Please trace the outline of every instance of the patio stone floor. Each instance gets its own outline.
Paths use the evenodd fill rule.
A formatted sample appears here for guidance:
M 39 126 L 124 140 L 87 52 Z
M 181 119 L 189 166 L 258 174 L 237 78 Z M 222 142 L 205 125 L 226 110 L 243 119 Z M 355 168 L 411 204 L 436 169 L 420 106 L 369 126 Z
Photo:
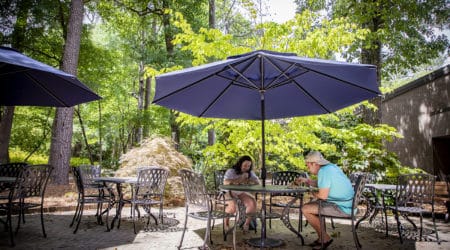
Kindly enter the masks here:
M 133 222 L 127 218 L 123 218 L 120 229 L 115 228 L 109 232 L 106 232 L 106 227 L 95 223 L 94 210 L 88 210 L 82 220 L 77 234 L 73 234 L 73 228 L 69 227 L 73 215 L 73 211 L 54 212 L 45 214 L 45 224 L 48 238 L 43 238 L 38 214 L 26 215 L 26 224 L 22 225 L 15 238 L 16 248 L 9 247 L 9 235 L 0 229 L 0 249 L 112 249 L 153 249 L 157 250 L 170 249 L 175 249 L 180 239 L 184 221 L 184 207 L 165 209 L 167 218 L 165 224 L 157 226 L 151 223 L 149 230 L 145 231 L 143 221 L 138 224 L 139 233 L 135 235 L 133 231 Z M 426 240 L 422 241 L 414 241 L 415 232 L 409 232 L 403 246 L 395 234 L 396 228 L 392 217 L 389 226 L 393 235 L 386 237 L 384 231 L 378 230 L 384 225 L 377 223 L 373 225 L 363 222 L 358 229 L 358 233 L 363 249 L 450 249 L 450 224 L 445 224 L 441 218 L 437 220 L 439 236 L 442 242 L 439 246 L 433 235 L 429 235 L 430 230 L 425 230 Z M 267 237 L 282 239 L 285 244 L 275 249 L 311 249 L 311 247 L 301 245 L 301 241 L 278 220 L 273 220 L 271 229 L 267 228 Z M 355 249 L 350 226 L 348 221 L 335 220 L 336 229 L 332 229 L 328 223 L 327 230 L 335 240 L 328 249 Z M 205 230 L 206 222 L 192 219 L 188 219 L 188 227 L 182 249 L 195 249 L 202 244 L 202 240 Z M 232 249 L 232 239 L 231 234 L 225 243 L 222 238 L 222 225 L 217 223 L 212 233 L 213 243 L 210 249 Z M 253 231 L 245 235 L 238 229 L 237 234 L 238 249 L 257 249 L 246 244 L 245 240 L 250 238 L 259 237 L 259 227 L 256 235 Z M 314 240 L 316 236 L 311 227 L 307 226 L 302 230 L 306 245 Z M 123 217 L 128 217 L 130 211 L 127 206 L 123 212 Z M 427 228 L 430 228 L 431 220 L 427 218 L 424 222 Z M 14 217 L 15 224 L 18 217 Z M 297 218 L 294 213 L 293 218 Z

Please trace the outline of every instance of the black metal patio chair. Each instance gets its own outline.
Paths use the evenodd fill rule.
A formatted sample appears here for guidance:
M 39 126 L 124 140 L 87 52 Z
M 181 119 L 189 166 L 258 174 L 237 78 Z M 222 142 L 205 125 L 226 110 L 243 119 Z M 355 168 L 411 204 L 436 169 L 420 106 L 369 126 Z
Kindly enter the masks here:
M 419 235 L 419 239 L 422 240 L 423 234 L 423 214 L 429 212 L 425 205 L 431 206 L 431 214 L 433 223 L 433 227 L 438 245 L 440 242 L 435 221 L 434 204 L 435 176 L 428 174 L 405 174 L 399 176 L 397 184 L 396 193 L 395 206 L 387 206 L 394 214 L 397 224 L 397 228 L 400 240 L 403 245 L 403 227 L 400 220 L 400 215 L 404 218 L 417 230 L 417 225 L 407 216 L 413 214 L 419 215 L 420 222 Z
M 211 226 L 212 220 L 218 219 L 231 218 L 236 222 L 239 217 L 239 213 L 233 214 L 226 214 L 223 209 L 214 209 L 214 204 L 215 200 L 207 191 L 204 177 L 201 173 L 196 173 L 191 170 L 186 169 L 182 169 L 178 171 L 182 180 L 185 197 L 185 218 L 184 227 L 178 248 L 181 249 L 185 233 L 187 228 L 188 218 L 192 218 L 207 221 L 207 225 L 202 248 L 206 250 L 208 242 L 213 243 L 211 239 Z M 233 249 L 236 249 L 236 224 L 234 224 L 232 228 L 233 240 Z M 239 199 L 234 199 L 237 204 L 240 203 Z
M 319 218 L 321 225 L 321 231 L 322 229 L 321 235 L 325 234 L 326 228 L 325 219 L 326 217 L 333 218 L 346 219 L 351 220 L 351 224 L 354 241 L 357 249 L 361 249 L 361 245 L 358 238 L 356 228 L 357 230 L 356 221 L 356 214 L 355 209 L 356 210 L 362 196 L 366 181 L 366 175 L 362 174 L 357 177 L 354 187 L 354 195 L 351 200 L 352 202 L 352 209 L 351 207 L 352 214 L 345 216 L 337 216 L 334 214 L 330 214 L 322 210 L 322 202 L 329 202 L 338 201 L 342 202 L 347 200 L 319 200 Z M 324 244 L 323 239 L 321 243 L 323 248 Z
M 288 171 L 277 171 L 272 174 L 272 185 L 288 185 L 292 183 L 295 179 L 299 177 L 308 178 L 308 174 L 306 172 Z M 281 207 L 283 208 L 287 206 L 287 202 L 280 201 L 277 197 L 294 197 L 298 195 L 295 193 L 278 193 L 274 194 L 270 194 L 269 201 L 269 214 L 274 214 L 272 211 L 274 207 Z M 300 194 L 299 205 L 293 205 L 290 207 L 299 210 L 299 216 L 298 231 L 301 232 L 303 227 L 302 226 L 302 213 L 301 208 L 303 204 L 303 199 L 304 195 Z M 269 218 L 269 228 L 271 228 L 272 218 Z
M 16 212 L 18 213 L 18 221 L 15 233 L 17 234 L 20 228 L 21 223 L 25 224 L 25 212 L 32 208 L 38 207 L 40 210 L 40 215 L 42 232 L 44 237 L 47 237 L 45 229 L 43 212 L 44 208 L 43 204 L 44 204 L 45 191 L 52 169 L 51 165 L 28 165 L 24 166 L 19 166 L 14 169 L 15 173 L 12 175 L 18 175 L 13 185 L 9 187 L 7 202 L 1 202 L 0 206 L 0 210 L 6 211 L 7 217 L 5 225 L 10 234 L 11 245 L 14 245 L 14 242 L 12 232 L 12 219 L 11 215 Z
M 93 178 L 101 176 L 101 167 L 92 165 L 80 165 L 82 166 L 73 167 L 72 172 L 76 183 L 78 194 L 77 205 L 70 227 L 77 223 L 73 232 L 75 234 L 79 227 L 83 213 L 86 204 L 96 204 L 97 207 L 95 216 L 97 220 L 97 224 L 103 225 L 102 215 L 106 213 L 106 223 L 107 231 L 109 231 L 109 226 L 108 222 L 109 212 L 115 199 L 114 194 L 110 188 L 106 186 L 101 182 L 95 182 Z M 103 204 L 108 205 L 104 211 L 103 209 Z
M 15 163 L 10 163 L 0 164 L 0 176 L 9 177 L 18 177 L 20 172 L 24 169 L 22 168 L 28 164 L 23 162 L 22 162 L 19 162 Z M 0 192 L 3 190 L 9 189 L 9 184 L 7 183 L 0 183 Z M 6 195 L 2 196 L 0 193 L 0 199 L 8 199 L 8 193 L 10 192 L 6 192 Z
M 158 220 L 151 212 L 151 207 L 157 205 L 159 206 L 159 221 L 163 224 L 163 213 L 164 193 L 165 187 L 169 174 L 169 170 L 164 168 L 158 167 L 142 167 L 137 170 L 137 182 L 133 186 L 132 190 L 131 207 L 133 223 L 134 233 L 137 234 L 136 227 L 136 212 L 138 212 L 138 218 L 140 214 L 138 211 L 141 206 L 148 215 L 147 226 L 148 227 L 150 221 L 150 217 L 154 218 L 155 224 L 158 224 Z
M 9 232 L 10 245 L 14 247 L 15 246 L 13 230 L 12 229 L 12 216 L 15 206 L 14 202 L 20 200 L 20 186 L 23 179 L 22 176 L 25 165 L 15 165 L 10 169 L 9 167 L 12 165 L 4 164 L 3 163 L 4 171 L 7 167 L 9 170 L 2 172 L 3 176 L 1 177 L 14 177 L 16 180 L 2 182 L 0 186 L 0 212 L 7 215 L 5 220 L 0 220 L 5 226 L 5 231 Z M 12 169 L 15 171 L 10 171 Z

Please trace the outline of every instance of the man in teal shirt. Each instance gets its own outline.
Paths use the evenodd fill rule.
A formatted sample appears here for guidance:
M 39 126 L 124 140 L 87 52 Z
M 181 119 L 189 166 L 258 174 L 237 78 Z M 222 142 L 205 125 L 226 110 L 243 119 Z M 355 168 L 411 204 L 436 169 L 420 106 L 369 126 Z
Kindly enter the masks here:
M 317 186 L 320 190 L 316 193 L 314 193 L 315 198 L 330 201 L 322 203 L 322 210 L 329 214 L 334 214 L 337 216 L 351 214 L 352 200 L 354 194 L 354 190 L 349 179 L 339 167 L 325 159 L 321 153 L 317 151 L 311 151 L 305 158 L 306 164 L 310 173 L 318 176 L 317 182 L 310 179 L 300 177 L 296 181 L 296 183 L 305 183 L 312 186 Z M 304 216 L 318 234 L 319 238 L 310 245 L 315 249 L 321 249 L 321 239 L 324 243 L 324 248 L 328 247 L 333 241 L 329 235 L 325 232 L 324 235 L 321 235 L 321 227 L 318 213 L 319 205 L 317 200 L 316 200 L 303 205 L 302 210 Z M 338 202 L 332 200 L 345 200 L 345 202 Z

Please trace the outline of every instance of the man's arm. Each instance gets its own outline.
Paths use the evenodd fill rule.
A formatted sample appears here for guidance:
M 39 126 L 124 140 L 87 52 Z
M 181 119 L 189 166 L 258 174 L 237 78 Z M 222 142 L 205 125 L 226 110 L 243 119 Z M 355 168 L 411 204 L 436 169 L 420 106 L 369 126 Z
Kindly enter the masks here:
M 326 200 L 328 197 L 330 188 L 320 188 L 318 192 L 313 194 L 315 195 L 314 196 L 319 199 Z

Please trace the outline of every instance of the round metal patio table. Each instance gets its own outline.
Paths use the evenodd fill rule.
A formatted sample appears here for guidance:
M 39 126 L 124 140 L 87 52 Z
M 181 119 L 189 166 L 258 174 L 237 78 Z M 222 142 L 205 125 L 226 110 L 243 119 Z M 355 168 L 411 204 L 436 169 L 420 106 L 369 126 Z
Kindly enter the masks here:
M 285 226 L 297 235 L 301 240 L 304 246 L 304 241 L 303 237 L 298 230 L 293 227 L 290 222 L 289 215 L 290 207 L 299 199 L 301 194 L 315 190 L 317 188 L 303 187 L 296 187 L 294 188 L 286 186 L 278 185 L 264 185 L 266 186 L 258 185 L 221 185 L 219 188 L 226 191 L 238 191 L 259 193 L 262 194 L 261 217 L 261 236 L 257 238 L 254 238 L 247 240 L 248 244 L 258 247 L 262 248 L 269 247 L 277 247 L 282 245 L 283 241 L 279 239 L 271 238 L 266 237 L 266 210 L 265 195 L 268 194 L 293 193 L 297 193 L 297 196 L 293 198 L 283 210 L 281 215 L 281 219 Z M 303 223 L 300 220 L 299 223 Z

